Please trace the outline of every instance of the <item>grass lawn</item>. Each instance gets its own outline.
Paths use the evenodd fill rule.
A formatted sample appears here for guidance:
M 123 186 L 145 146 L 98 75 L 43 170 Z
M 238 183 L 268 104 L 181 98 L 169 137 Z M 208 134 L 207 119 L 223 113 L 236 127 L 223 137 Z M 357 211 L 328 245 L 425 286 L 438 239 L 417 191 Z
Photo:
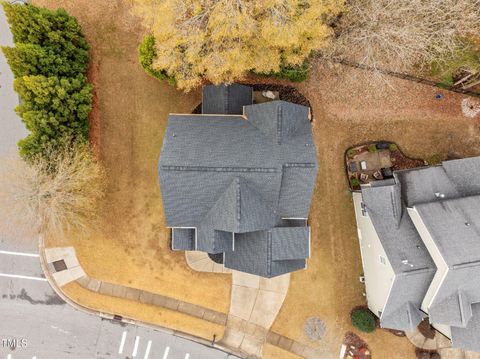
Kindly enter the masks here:
M 398 92 L 388 91 L 382 99 L 371 95 L 364 84 L 342 86 L 332 72 L 316 65 L 311 78 L 298 88 L 311 102 L 314 119 L 313 128 L 319 163 L 319 172 L 310 215 L 310 223 L 312 227 L 312 254 L 307 270 L 293 273 L 288 294 L 280 313 L 273 326 L 274 331 L 306 344 L 325 349 L 325 355 L 322 359 L 337 358 L 345 331 L 352 330 L 368 342 L 374 358 L 410 359 L 414 357 L 414 349 L 407 339 L 397 337 L 385 331 L 378 330 L 371 334 L 358 333 L 350 324 L 349 313 L 354 306 L 366 303 L 362 293 L 364 289 L 358 278 L 362 271 L 353 206 L 348 188 L 343 161 L 345 149 L 355 144 L 375 140 L 389 140 L 397 143 L 406 155 L 416 158 L 426 158 L 436 154 L 446 156 L 449 152 L 466 156 L 480 154 L 480 140 L 479 121 L 463 118 L 460 106 L 462 96 L 444 92 L 445 99 L 440 101 L 434 99 L 436 89 L 400 80 L 396 81 Z M 326 337 L 318 343 L 310 342 L 303 332 L 304 321 L 311 316 L 318 316 L 327 323 Z
M 130 16 L 127 1 L 49 0 L 34 0 L 34 4 L 53 8 L 62 7 L 78 18 L 89 42 L 92 46 L 95 86 L 97 93 L 97 114 L 100 120 L 100 141 L 99 152 L 108 174 L 107 197 L 99 231 L 90 238 L 71 239 L 68 243 L 47 243 L 51 245 L 74 245 L 82 265 L 91 277 L 147 290 L 226 313 L 230 303 L 231 279 L 229 275 L 200 273 L 192 271 L 187 266 L 183 252 L 172 252 L 169 248 L 169 231 L 165 225 L 157 174 L 157 165 L 168 114 L 172 112 L 189 113 L 200 101 L 199 91 L 186 95 L 144 73 L 138 63 L 137 47 L 143 35 L 138 19 Z M 178 321 L 177 329 L 211 338 L 213 330 L 210 323 L 199 321 L 192 327 L 190 321 Z M 113 299 L 111 309 L 118 313 L 146 319 L 144 305 L 127 306 Z M 155 323 L 169 326 L 175 318 L 171 319 L 172 312 L 155 315 Z M 83 300 L 92 301 L 92 297 L 77 296 Z M 105 301 L 98 295 L 99 303 Z M 202 323 L 206 326 L 200 329 Z

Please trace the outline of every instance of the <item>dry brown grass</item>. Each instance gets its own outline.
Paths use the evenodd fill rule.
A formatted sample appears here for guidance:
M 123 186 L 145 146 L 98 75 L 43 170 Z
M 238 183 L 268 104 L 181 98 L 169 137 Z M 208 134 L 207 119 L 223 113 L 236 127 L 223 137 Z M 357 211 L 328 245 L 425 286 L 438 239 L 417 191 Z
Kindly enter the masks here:
M 389 92 L 380 97 L 376 97 L 367 92 L 362 84 L 350 84 L 350 88 L 340 84 L 334 74 L 315 64 L 312 76 L 304 85 L 299 86 L 300 91 L 310 100 L 314 116 L 313 127 L 319 162 L 319 172 L 310 215 L 312 230 L 312 257 L 309 261 L 307 270 L 294 273 L 285 302 L 272 328 L 276 332 L 306 344 L 324 349 L 326 354 L 321 359 L 337 358 L 345 331 L 354 331 L 367 341 L 375 358 L 404 359 L 414 358 L 413 346 L 404 338 L 399 338 L 385 331 L 377 331 L 372 334 L 358 333 L 350 324 L 349 313 L 353 306 L 366 303 L 362 293 L 364 289 L 358 279 L 362 271 L 353 207 L 347 184 L 343 161 L 345 149 L 355 144 L 375 140 L 388 140 L 396 142 L 406 154 L 416 158 L 426 158 L 436 153 L 444 157 L 451 153 L 468 156 L 480 154 L 479 123 L 463 117 L 461 110 L 462 96 L 444 92 L 445 100 L 439 101 L 434 99 L 434 94 L 440 90 L 396 79 L 395 87 L 399 90 Z M 327 328 L 326 338 L 319 342 L 311 342 L 303 333 L 304 321 L 311 316 L 318 316 L 326 322 Z
M 144 33 L 139 20 L 130 15 L 127 2 L 121 0 L 92 2 L 87 0 L 34 0 L 34 4 L 53 8 L 62 7 L 78 18 L 87 39 L 92 46 L 94 78 L 97 96 L 97 115 L 100 119 L 100 143 L 98 151 L 107 173 L 107 189 L 104 212 L 101 221 L 102 229 L 89 238 L 73 238 L 65 242 L 51 241 L 48 245 L 73 245 L 82 265 L 90 276 L 102 280 L 138 288 L 168 296 L 226 313 L 230 302 L 231 279 L 229 275 L 197 273 L 187 267 L 183 252 L 172 252 L 169 248 L 170 234 L 165 225 L 157 174 L 157 165 L 168 113 L 189 113 L 200 101 L 199 91 L 186 95 L 144 73 L 138 63 L 137 47 Z M 143 314 L 143 306 L 135 306 L 131 302 L 128 308 L 132 317 Z M 205 322 L 205 329 L 211 325 Z
M 72 282 L 63 288 L 63 291 L 72 299 L 91 309 L 117 314 L 127 318 L 131 318 L 149 323 L 184 332 L 196 336 L 211 340 L 215 334 L 217 338 L 223 337 L 224 327 L 220 325 L 212 323 L 174 311 L 149 305 L 139 305 L 135 302 L 130 301 L 126 299 L 100 295 L 85 289 L 75 282 Z

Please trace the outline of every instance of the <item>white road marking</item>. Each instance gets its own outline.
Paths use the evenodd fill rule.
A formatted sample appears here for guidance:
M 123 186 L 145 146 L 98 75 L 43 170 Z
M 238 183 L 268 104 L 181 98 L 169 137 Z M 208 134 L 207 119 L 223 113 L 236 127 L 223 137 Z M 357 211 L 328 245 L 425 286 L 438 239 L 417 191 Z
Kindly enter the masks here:
M 125 341 L 127 333 L 125 330 L 122 334 L 122 336 L 118 352 L 118 354 L 122 354 L 123 352 L 124 344 L 125 346 Z
M 39 254 L 33 253 L 15 252 L 10 251 L 6 251 L 0 250 L 0 254 L 11 255 L 18 256 L 35 257 L 39 257 Z
M 146 353 L 145 351 L 144 359 L 148 359 L 149 354 L 151 349 L 152 342 L 150 339 L 147 344 Z
M 138 336 L 137 335 L 135 339 L 134 348 L 132 353 L 132 357 L 136 357 L 138 349 L 139 341 L 140 337 Z
M 185 359 L 189 359 L 189 355 L 191 354 L 188 353 L 185 355 Z
M 170 348 L 167 346 L 165 349 L 165 350 L 164 354 L 163 359 L 167 359 L 169 352 Z
M 0 273 L 0 277 L 6 277 L 11 278 L 24 279 L 42 281 L 47 281 L 47 279 L 46 278 L 36 277 L 27 276 L 10 274 Z

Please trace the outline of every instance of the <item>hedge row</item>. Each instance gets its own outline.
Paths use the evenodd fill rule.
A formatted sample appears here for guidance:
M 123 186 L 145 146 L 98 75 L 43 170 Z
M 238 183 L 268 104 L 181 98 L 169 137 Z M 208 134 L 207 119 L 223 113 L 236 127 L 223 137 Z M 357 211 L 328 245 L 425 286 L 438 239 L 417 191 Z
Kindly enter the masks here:
M 26 159 L 44 154 L 45 149 L 63 145 L 67 141 L 83 141 L 88 139 L 88 116 L 92 106 L 92 86 L 87 82 L 86 73 L 89 61 L 89 46 L 84 37 L 77 21 L 64 10 L 50 10 L 29 5 L 15 5 L 2 3 L 13 34 L 15 47 L 2 47 L 3 51 L 15 77 L 14 86 L 21 99 L 21 104 L 15 109 L 31 133 L 19 143 L 20 154 Z

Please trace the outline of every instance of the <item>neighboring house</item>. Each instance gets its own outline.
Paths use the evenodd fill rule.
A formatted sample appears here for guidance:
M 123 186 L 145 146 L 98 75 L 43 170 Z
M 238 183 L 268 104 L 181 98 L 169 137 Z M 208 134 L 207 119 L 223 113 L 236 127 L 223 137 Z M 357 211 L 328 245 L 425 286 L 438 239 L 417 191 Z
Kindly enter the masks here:
M 365 280 L 368 307 L 380 318 L 381 327 L 409 331 L 414 330 L 424 316 L 428 315 L 431 323 L 436 329 L 451 339 L 453 347 L 480 352 L 480 157 L 444 161 L 440 166 L 419 168 L 395 172 L 393 179 L 378 181 L 361 187 L 361 191 L 353 194 Z
M 282 101 L 274 101 L 261 104 L 252 104 L 252 87 L 235 85 L 208 86 L 203 89 L 202 115 L 180 114 L 170 114 L 159 163 L 159 177 L 167 225 L 172 228 L 172 250 L 196 250 L 214 254 L 223 253 L 225 267 L 265 277 L 272 277 L 304 268 L 310 255 L 310 228 L 306 224 L 317 171 L 316 154 L 311 132 L 310 108 Z

